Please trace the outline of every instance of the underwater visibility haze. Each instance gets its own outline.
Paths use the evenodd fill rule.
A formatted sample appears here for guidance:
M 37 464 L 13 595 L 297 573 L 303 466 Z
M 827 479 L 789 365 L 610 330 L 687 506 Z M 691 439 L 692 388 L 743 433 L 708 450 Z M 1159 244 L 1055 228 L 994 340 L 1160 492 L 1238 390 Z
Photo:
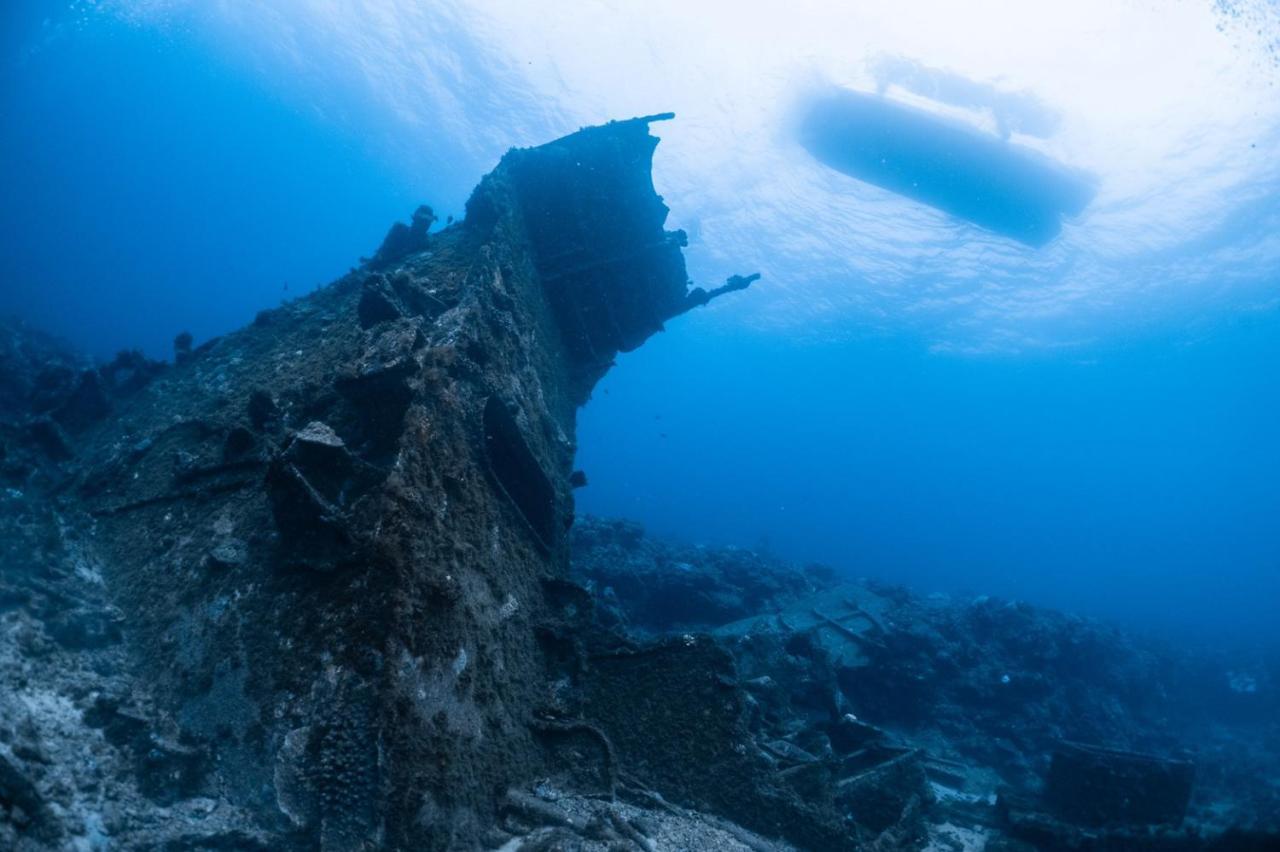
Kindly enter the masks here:
M 636 518 L 682 539 L 750 545 L 767 538 L 780 552 L 948 591 L 994 592 L 1177 627 L 1267 631 L 1280 587 L 1280 482 L 1275 345 L 1279 235 L 1275 8 L 1266 4 L 1022 4 L 949 12 L 928 5 L 845 10 L 809 3 L 785 13 L 661 3 L 615 9 L 585 3 L 542 23 L 519 5 L 382 3 L 368 13 L 295 4 L 29 3 L 5 11 L 3 307 L 104 357 L 131 346 L 163 358 L 178 330 L 207 340 L 345 270 L 418 202 L 457 215 L 470 185 L 509 145 L 538 143 L 585 124 L 674 108 L 679 118 L 665 126 L 654 179 L 688 238 L 694 280 L 716 284 L 730 265 L 761 271 L 765 284 L 627 357 L 584 413 L 585 509 Z
M 366 848 L 639 849 L 1044 848 L 1271 848 L 1280 823 L 1280 230 L 1280 7 L 1272 0 L 1082 0 L 1078 2 L 649 2 L 10 0 L 0 12 L 0 309 L 6 530 L 0 605 L 16 649 L 2 676 L 36 667 L 45 699 L 0 698 L 0 844 L 24 848 Z M 86 772 L 22 754 L 88 748 L 48 720 L 75 704 L 105 772 L 125 777 L 116 805 L 141 809 L 133 822 L 91 803 Z M 700 672 L 714 672 L 741 712 L 698 741 Z

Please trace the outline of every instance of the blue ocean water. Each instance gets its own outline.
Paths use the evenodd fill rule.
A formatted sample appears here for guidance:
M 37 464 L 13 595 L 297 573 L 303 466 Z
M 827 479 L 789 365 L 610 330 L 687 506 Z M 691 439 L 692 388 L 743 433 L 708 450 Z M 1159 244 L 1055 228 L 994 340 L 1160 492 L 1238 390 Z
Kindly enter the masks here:
M 678 119 L 661 126 L 655 179 L 690 241 L 690 272 L 705 286 L 736 272 L 762 272 L 760 285 L 672 323 L 667 332 L 622 359 L 581 415 L 582 511 L 633 518 L 677 539 L 756 546 L 935 591 L 1016 597 L 1170 631 L 1275 642 L 1280 590 L 1280 178 L 1276 8 L 1269 3 L 1085 4 L 1028 11 L 1013 3 L 955 18 L 945 4 L 868 4 L 856 13 L 818 2 L 770 12 L 670 3 L 586 5 L 557 17 L 506 3 L 374 3 L 361 10 L 301 3 L 23 2 L 0 11 L 0 310 L 30 319 L 102 357 L 132 345 L 162 357 L 182 329 L 204 340 L 341 274 L 419 203 L 459 214 L 468 190 L 509 145 L 539 143 L 591 122 L 674 109 Z M 998 201 L 973 200 L 972 172 L 932 168 L 929 124 L 895 131 L 916 159 L 832 166 L 801 143 L 805 97 L 850 90 L 971 133 L 991 167 L 1030 161 L 1088 177 L 1085 204 L 1068 203 L 1033 170 Z M 1028 238 L 1012 224 L 1026 199 L 1042 199 L 1061 222 Z M 1059 60 L 1088 39 L 1090 63 Z

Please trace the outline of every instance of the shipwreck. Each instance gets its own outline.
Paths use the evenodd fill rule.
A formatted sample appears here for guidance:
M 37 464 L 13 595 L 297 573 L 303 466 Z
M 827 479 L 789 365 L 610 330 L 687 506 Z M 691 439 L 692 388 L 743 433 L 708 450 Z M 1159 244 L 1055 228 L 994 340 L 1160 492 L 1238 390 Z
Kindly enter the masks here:
M 510 786 L 533 778 L 545 759 L 533 713 L 547 703 L 547 656 L 538 632 L 552 616 L 547 593 L 567 574 L 567 531 L 573 521 L 574 414 L 619 352 L 634 349 L 671 319 L 713 295 L 689 284 L 682 253 L 684 234 L 663 229 L 668 211 L 652 186 L 653 122 L 671 116 L 651 116 L 589 128 L 540 147 L 510 151 L 470 196 L 464 220 L 437 231 L 429 207 L 393 229 L 375 256 L 329 287 L 261 315 L 248 327 L 195 348 L 184 334 L 171 368 L 134 356 L 104 369 L 69 363 L 60 376 L 40 375 L 47 388 L 16 387 L 5 440 L 7 471 L 23 481 L 26 507 L 60 494 L 54 538 L 92 567 L 93 586 L 51 564 L 49 577 L 16 572 L 26 553 L 11 552 L 4 585 L 38 616 L 77 601 L 99 609 L 99 624 L 72 644 L 120 652 L 115 680 L 85 699 L 85 719 L 128 756 L 142 791 L 164 805 L 202 797 L 222 802 L 219 819 L 232 846 L 439 849 L 482 842 Z M 75 832 L 76 801 L 51 806 L 6 762 L 0 780 L 5 797 L 23 798 L 32 836 L 53 843 Z M 195 845 L 176 819 L 157 836 Z
M 511 150 L 473 192 L 463 220 L 441 228 L 424 205 L 355 270 L 313 294 L 260 314 L 249 327 L 199 345 L 181 333 L 171 365 L 130 352 L 96 365 L 29 327 L 0 322 L 0 848 L 20 850 L 581 850 L 852 850 L 1003 848 L 1242 848 L 1227 830 L 1241 813 L 1276 813 L 1270 787 L 1231 767 L 1277 714 L 1264 701 L 1205 741 L 1203 759 L 1167 749 L 1203 727 L 1145 696 L 1212 692 L 1217 664 L 1170 656 L 1078 619 L 985 599 L 944 603 L 742 550 L 659 544 L 630 522 L 575 518 L 575 416 L 619 353 L 634 349 L 678 315 L 753 284 L 758 275 L 732 275 L 721 287 L 694 287 L 651 175 L 656 115 L 589 128 L 536 148 Z

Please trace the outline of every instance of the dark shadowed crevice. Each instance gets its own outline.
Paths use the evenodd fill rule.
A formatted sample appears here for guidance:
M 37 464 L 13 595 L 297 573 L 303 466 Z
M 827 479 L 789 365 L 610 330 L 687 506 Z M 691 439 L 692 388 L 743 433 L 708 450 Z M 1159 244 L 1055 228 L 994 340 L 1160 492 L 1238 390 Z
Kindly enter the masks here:
M 558 535 L 556 494 L 550 480 L 527 445 L 518 425 L 504 404 L 496 397 L 489 397 L 483 412 L 484 442 L 489 472 L 494 481 L 511 501 L 542 546 L 549 550 L 555 547 Z

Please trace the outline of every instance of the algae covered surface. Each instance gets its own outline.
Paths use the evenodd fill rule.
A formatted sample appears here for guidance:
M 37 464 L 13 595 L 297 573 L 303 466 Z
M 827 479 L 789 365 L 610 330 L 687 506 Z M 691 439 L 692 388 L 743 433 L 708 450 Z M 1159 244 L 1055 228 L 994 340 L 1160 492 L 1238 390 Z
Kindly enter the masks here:
M 614 361 L 685 312 L 750 286 L 758 275 L 732 275 L 723 287 L 693 287 L 651 173 L 658 115 L 589 128 L 537 148 L 512 150 L 473 192 L 464 220 L 439 228 L 429 207 L 393 227 L 374 255 L 327 288 L 261 314 L 246 328 L 200 344 L 179 335 L 172 364 L 129 351 L 98 364 L 22 323 L 5 324 L 0 360 L 3 561 L 0 566 L 0 842 L 12 849 L 790 849 L 1265 848 L 1277 831 L 1275 661 L 1174 647 L 1096 621 L 997 599 L 931 596 L 754 551 L 663 542 L 631 522 L 574 517 L 576 413 Z

